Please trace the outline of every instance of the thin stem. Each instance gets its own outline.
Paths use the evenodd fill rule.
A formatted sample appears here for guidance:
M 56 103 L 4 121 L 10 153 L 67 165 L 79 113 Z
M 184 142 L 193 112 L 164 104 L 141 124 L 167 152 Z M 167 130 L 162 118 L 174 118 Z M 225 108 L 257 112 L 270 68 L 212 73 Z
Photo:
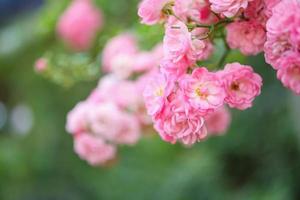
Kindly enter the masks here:
M 189 30 L 192 30 L 197 27 L 197 28 L 201 27 L 199 28 L 207 28 L 209 29 L 205 37 L 199 39 L 201 40 L 209 38 L 212 38 L 214 36 L 215 30 L 219 28 L 219 26 L 233 22 L 233 20 L 229 19 L 223 19 L 225 20 L 220 20 L 220 21 L 214 24 L 209 25 L 201 24 L 189 24 L 187 25 Z
M 216 13 L 212 11 L 213 14 L 220 20 L 221 20 L 221 17 Z
M 225 37 L 223 33 L 222 38 L 224 44 L 225 50 L 222 56 L 217 64 L 216 68 L 218 69 L 218 68 L 222 67 L 225 63 L 227 57 L 228 57 L 230 50 L 230 48 L 227 43 Z
M 214 27 L 214 28 L 219 26 L 220 25 L 224 24 L 225 22 L 225 24 L 233 22 L 233 20 L 229 19 L 223 19 L 225 20 L 221 20 L 214 24 L 209 25 L 201 24 L 191 24 L 190 27 L 192 28 L 199 27 L 206 28 L 210 28 Z
M 225 23 L 226 24 L 232 23 L 234 21 L 231 19 L 227 18 L 223 20 L 221 20 L 214 25 L 217 26 Z
M 195 24 L 195 27 L 200 28 L 211 28 L 212 25 L 199 24 Z
M 226 59 L 229 54 L 229 50 L 227 49 L 225 49 L 225 52 L 223 54 L 216 67 L 218 69 L 224 65 Z

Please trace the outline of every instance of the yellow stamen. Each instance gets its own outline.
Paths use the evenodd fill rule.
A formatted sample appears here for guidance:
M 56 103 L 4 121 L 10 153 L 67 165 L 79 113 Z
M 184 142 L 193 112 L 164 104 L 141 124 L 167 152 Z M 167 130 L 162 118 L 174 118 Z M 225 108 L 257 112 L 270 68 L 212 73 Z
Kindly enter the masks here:
M 155 95 L 160 97 L 163 96 L 163 91 L 164 93 L 163 88 L 159 87 L 161 88 L 159 88 L 155 91 Z
M 206 94 L 208 93 L 202 92 L 200 87 L 197 87 L 195 90 L 196 95 L 201 98 L 204 99 L 206 99 L 208 95 Z

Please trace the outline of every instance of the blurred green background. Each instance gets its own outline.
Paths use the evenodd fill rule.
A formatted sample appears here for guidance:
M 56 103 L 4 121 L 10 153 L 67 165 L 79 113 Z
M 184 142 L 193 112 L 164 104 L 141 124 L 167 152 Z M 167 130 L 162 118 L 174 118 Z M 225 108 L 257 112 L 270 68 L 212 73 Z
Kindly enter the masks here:
M 264 82 L 262 93 L 255 102 L 254 107 L 246 111 L 233 111 L 233 122 L 226 136 L 211 138 L 188 149 L 178 145 L 171 145 L 161 141 L 158 136 L 146 137 L 133 147 L 120 147 L 118 163 L 114 166 L 103 168 L 94 168 L 78 158 L 73 151 L 72 137 L 64 130 L 66 113 L 79 101 L 84 99 L 96 85 L 101 73 L 77 81 L 73 86 L 63 87 L 36 74 L 33 68 L 34 61 L 49 50 L 55 55 L 77 56 L 67 50 L 56 37 L 55 26 L 57 18 L 68 4 L 68 0 L 35 1 L 32 5 L 27 1 L 15 1 L 16 4 L 25 4 L 24 8 L 12 7 L 10 12 L 6 6 L 15 0 L 1 0 L 0 43 L 0 200 L 81 200 L 116 199 L 145 200 L 149 199 L 176 200 L 214 199 L 247 200 L 275 200 L 300 199 L 300 130 L 299 126 L 300 108 L 300 99 L 281 86 L 272 68 L 265 64 L 263 55 L 247 58 L 244 63 L 252 64 L 257 72 L 263 76 Z M 99 36 L 94 48 L 83 55 L 94 60 L 100 72 L 100 64 L 97 51 L 102 48 L 106 40 L 125 29 L 135 31 L 143 47 L 149 48 L 162 39 L 162 27 L 146 27 L 139 24 L 136 14 L 137 0 L 97 0 L 94 2 L 101 7 L 105 16 L 105 28 Z

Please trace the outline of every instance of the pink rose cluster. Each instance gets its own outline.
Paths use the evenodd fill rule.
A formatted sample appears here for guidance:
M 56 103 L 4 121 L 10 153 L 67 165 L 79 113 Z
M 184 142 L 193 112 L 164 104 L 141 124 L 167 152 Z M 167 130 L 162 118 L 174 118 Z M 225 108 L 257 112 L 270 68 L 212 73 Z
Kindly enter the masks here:
M 192 31 L 187 31 L 188 29 L 183 25 L 193 25 L 197 24 L 206 25 L 219 25 L 229 19 L 231 23 L 225 24 L 225 28 L 227 33 L 226 38 L 228 44 L 231 49 L 239 49 L 244 55 L 255 55 L 263 51 L 266 38 L 266 21 L 270 15 L 270 11 L 279 0 L 156 0 L 154 5 L 154 0 L 143 0 L 140 5 L 138 13 L 142 20 L 142 23 L 152 25 L 161 21 L 166 22 L 166 32 L 169 32 L 168 37 L 164 40 L 169 40 L 169 44 L 175 40 L 170 32 L 178 32 L 180 31 L 182 35 L 186 34 L 190 34 L 190 41 L 184 41 L 180 38 L 175 42 L 180 43 L 186 43 L 185 47 L 190 46 L 194 47 L 195 51 L 194 55 L 190 52 L 186 51 L 186 57 L 182 58 L 187 62 L 194 62 L 196 58 L 199 60 L 206 59 L 212 52 L 211 40 L 203 39 L 203 35 L 205 36 L 209 30 L 207 26 L 195 26 Z M 177 47 L 173 42 L 173 46 L 169 45 L 170 51 Z M 175 25 L 180 30 L 174 30 Z M 186 50 L 187 49 L 178 49 L 175 51 Z
M 133 95 L 137 94 L 136 89 L 137 91 L 136 85 L 132 82 L 118 80 L 111 75 L 106 77 L 100 82 L 98 86 L 85 101 L 78 103 L 72 111 L 68 115 L 66 128 L 68 132 L 73 134 L 74 138 L 74 150 L 81 158 L 87 160 L 92 165 L 103 165 L 114 159 L 116 155 L 117 145 L 133 145 L 139 140 L 140 136 L 141 122 L 138 115 L 137 110 L 134 106 L 138 106 L 139 100 L 137 96 L 132 96 L 126 99 L 122 96 L 127 93 Z
M 277 4 L 273 7 L 271 16 L 267 22 L 266 29 L 267 27 L 267 40 L 264 47 L 265 49 L 265 57 L 267 62 L 272 65 L 275 70 L 277 70 L 277 75 L 278 79 L 282 82 L 284 86 L 292 90 L 296 94 L 300 95 L 300 0 L 282 0 Z
M 88 50 L 91 46 L 94 39 L 97 33 L 102 27 L 103 23 L 102 13 L 100 9 L 93 5 L 92 0 L 74 0 L 70 5 L 64 12 L 60 18 L 57 25 L 57 32 L 59 37 L 72 49 L 76 51 L 83 51 Z
M 277 76 L 284 86 L 292 90 L 295 94 L 300 95 L 300 29 L 300 0 L 256 0 L 252 1 L 249 1 L 248 6 L 244 11 L 243 17 L 248 20 L 239 20 L 232 23 L 226 27 L 227 33 L 227 41 L 230 48 L 239 49 L 244 55 L 254 55 L 263 51 L 264 51 L 266 60 L 277 72 Z
M 145 84 L 148 79 L 158 68 L 159 56 L 162 49 L 159 45 L 150 51 L 139 51 L 138 48 L 136 38 L 127 32 L 111 39 L 106 45 L 103 52 L 103 67 L 107 74 L 100 80 L 98 85 L 92 92 L 87 99 L 77 104 L 69 113 L 67 117 L 67 121 L 66 130 L 73 135 L 74 141 L 74 150 L 79 156 L 90 164 L 96 166 L 102 166 L 112 161 L 116 158 L 117 150 L 117 145 L 133 145 L 137 143 L 141 136 L 141 130 L 151 124 L 151 118 L 147 114 L 142 95 Z M 133 78 L 136 74 L 140 74 L 138 78 Z M 130 62 L 124 62 L 130 60 Z
M 163 23 L 165 30 L 162 44 L 159 44 L 149 51 L 141 50 L 134 35 L 130 33 L 123 33 L 109 40 L 102 53 L 102 68 L 106 74 L 99 82 L 97 87 L 86 100 L 81 102 L 69 113 L 67 121 L 67 131 L 73 134 L 75 151 L 81 158 L 86 160 L 93 165 L 104 165 L 115 158 L 118 145 L 131 145 L 136 143 L 141 135 L 141 130 L 151 124 L 163 140 L 172 144 L 179 142 L 186 146 L 190 146 L 205 139 L 211 135 L 220 135 L 226 132 L 231 122 L 231 117 L 228 107 L 233 109 L 246 110 L 252 106 L 256 97 L 260 95 L 263 81 L 260 75 L 256 73 L 251 66 L 235 62 L 225 63 L 228 50 L 236 49 L 246 56 L 255 55 L 264 51 L 266 60 L 277 72 L 277 77 L 282 81 L 283 85 L 300 95 L 300 0 L 142 0 L 139 5 L 138 14 L 143 24 L 152 25 L 159 23 Z M 101 27 L 101 13 L 93 7 L 89 0 L 74 0 L 61 19 L 58 32 L 71 46 L 81 49 L 89 47 L 96 31 Z M 207 62 L 212 56 L 217 48 L 215 39 L 224 40 L 225 52 L 216 66 L 205 67 Z M 43 62 L 37 64 L 42 66 Z
M 262 83 L 262 79 L 258 74 L 254 73 L 252 67 L 236 63 L 232 63 L 226 65 L 224 70 L 213 72 L 208 71 L 205 67 L 190 68 L 179 76 L 174 76 L 168 73 L 164 73 L 164 71 L 158 72 L 150 78 L 143 94 L 148 112 L 154 122 L 154 126 L 163 140 L 172 143 L 180 142 L 185 145 L 189 146 L 206 138 L 209 134 L 220 134 L 225 132 L 230 122 L 230 115 L 228 111 L 224 106 L 226 104 L 232 108 L 244 110 L 252 106 L 253 100 L 260 94 Z M 193 71 L 190 73 L 187 71 Z
M 260 94 L 262 85 L 262 78 L 253 71 L 252 67 L 235 62 L 226 64 L 224 69 L 210 71 L 205 67 L 199 67 L 197 62 L 209 59 L 214 50 L 211 34 L 212 26 L 216 28 L 224 23 L 227 31 L 227 43 L 230 48 L 236 48 L 246 55 L 253 55 L 262 51 L 266 39 L 265 24 L 265 19 L 258 18 L 257 15 L 265 15 L 266 9 L 264 0 L 260 2 L 248 0 L 188 0 L 160 1 L 155 4 L 150 0 L 143 0 L 139 8 L 139 15 L 142 19 L 142 23 L 152 25 L 161 21 L 165 21 L 165 35 L 163 41 L 163 57 L 160 63 L 160 69 L 149 78 L 143 94 L 147 110 L 152 119 L 155 128 L 163 140 L 172 143 L 180 142 L 185 145 L 190 146 L 197 142 L 202 141 L 210 135 L 225 133 L 231 121 L 231 117 L 226 105 L 232 108 L 243 110 L 251 107 L 255 98 Z M 236 20 L 226 18 L 238 16 Z
M 252 67 L 235 62 L 226 64 L 226 52 L 214 69 L 210 71 L 205 67 L 200 67 L 204 61 L 210 58 L 214 51 L 214 43 L 216 38 L 223 39 L 226 51 L 237 48 L 244 55 L 249 56 L 264 52 L 266 60 L 277 70 L 277 77 L 282 81 L 283 85 L 300 96 L 300 0 L 154 0 L 141 0 L 138 13 L 143 24 L 151 25 L 162 22 L 165 27 L 165 35 L 163 41 L 163 58 L 160 64 L 160 69 L 149 81 L 144 91 L 144 97 L 148 113 L 152 118 L 155 128 L 163 140 L 174 143 L 178 141 L 189 146 L 204 139 L 212 132 L 224 132 L 230 122 L 230 116 L 224 104 L 236 109 L 243 110 L 251 107 L 255 98 L 260 95 L 262 84 L 262 77 L 253 71 Z

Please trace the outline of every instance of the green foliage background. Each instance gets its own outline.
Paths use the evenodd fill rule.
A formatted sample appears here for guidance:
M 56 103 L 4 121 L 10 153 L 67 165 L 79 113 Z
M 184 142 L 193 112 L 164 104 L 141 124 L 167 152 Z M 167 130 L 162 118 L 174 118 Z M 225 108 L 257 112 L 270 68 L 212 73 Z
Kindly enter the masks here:
M 140 200 L 155 199 L 170 200 L 221 199 L 240 200 L 275 200 L 300 199 L 300 134 L 297 128 L 299 121 L 299 99 L 281 86 L 272 68 L 266 65 L 262 55 L 243 59 L 235 52 L 229 60 L 241 60 L 245 63 L 252 64 L 257 72 L 263 76 L 264 84 L 262 95 L 257 98 L 253 108 L 243 112 L 233 111 L 233 122 L 226 136 L 212 138 L 189 149 L 184 148 L 179 145 L 172 145 L 162 142 L 158 136 L 146 137 L 136 146 L 120 148 L 119 160 L 116 166 L 108 168 L 93 168 L 73 154 L 72 139 L 64 130 L 66 113 L 79 101 L 85 98 L 97 83 L 100 73 L 74 81 L 75 85 L 67 87 L 62 87 L 34 73 L 33 68 L 34 60 L 49 50 L 56 56 L 79 56 L 68 51 L 55 35 L 55 24 L 59 15 L 67 5 L 68 0 L 50 0 L 39 12 L 23 15 L 8 24 L 0 30 L 0 99 L 10 109 L 18 103 L 25 103 L 33 109 L 35 123 L 32 132 L 25 136 L 16 135 L 8 124 L 0 133 L 0 200 L 36 200 L 53 199 L 70 200 L 117 199 Z M 136 14 L 137 0 L 97 0 L 96 2 L 105 13 L 105 28 L 95 43 L 95 47 L 83 56 L 91 59 L 100 71 L 100 65 L 98 52 L 109 38 L 124 30 L 135 31 L 143 48 L 149 48 L 162 39 L 162 27 L 147 27 L 139 24 Z M 66 65 L 72 71 L 72 66 Z M 64 80 L 58 82 L 63 84 Z

